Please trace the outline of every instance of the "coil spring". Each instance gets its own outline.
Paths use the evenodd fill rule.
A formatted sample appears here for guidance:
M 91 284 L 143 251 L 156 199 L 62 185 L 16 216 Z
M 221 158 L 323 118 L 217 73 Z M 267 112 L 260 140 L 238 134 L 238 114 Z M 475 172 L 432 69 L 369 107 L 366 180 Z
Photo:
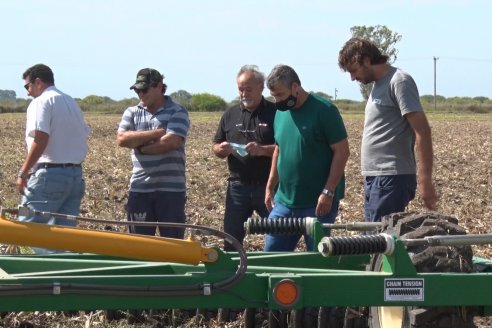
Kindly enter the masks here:
M 274 218 L 270 219 L 266 218 L 248 218 L 245 224 L 245 230 L 247 234 L 282 234 L 286 235 L 299 234 L 306 234 L 306 222 L 305 218 Z
M 330 237 L 326 238 L 327 242 L 327 247 L 326 251 L 331 255 L 337 256 L 338 255 L 347 255 L 366 254 L 385 253 L 387 246 L 387 241 L 385 237 L 381 235 L 360 235 L 358 236 L 334 237 Z

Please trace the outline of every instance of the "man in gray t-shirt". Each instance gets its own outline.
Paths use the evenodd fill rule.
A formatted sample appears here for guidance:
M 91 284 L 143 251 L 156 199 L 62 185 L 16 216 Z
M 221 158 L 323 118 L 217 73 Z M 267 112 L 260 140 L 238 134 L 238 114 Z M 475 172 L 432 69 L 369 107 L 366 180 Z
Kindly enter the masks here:
M 417 86 L 410 75 L 388 63 L 388 56 L 382 54 L 374 44 L 361 38 L 353 38 L 346 42 L 339 54 L 339 65 L 341 69 L 350 73 L 352 79 L 364 84 L 374 82 L 365 110 L 365 118 L 361 154 L 362 173 L 365 178 L 365 216 L 367 221 L 379 221 L 382 216 L 397 212 L 402 212 L 415 195 L 418 181 L 419 192 L 425 206 L 430 209 L 434 209 L 438 199 L 432 180 L 433 155 L 431 130 L 420 102 Z M 419 164 L 417 168 L 414 148 L 417 153 Z

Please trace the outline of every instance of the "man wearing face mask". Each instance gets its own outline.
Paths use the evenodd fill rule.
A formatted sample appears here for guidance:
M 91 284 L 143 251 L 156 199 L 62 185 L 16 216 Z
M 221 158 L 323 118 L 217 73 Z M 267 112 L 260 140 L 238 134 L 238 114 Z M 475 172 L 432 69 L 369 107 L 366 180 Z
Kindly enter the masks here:
M 291 67 L 284 65 L 276 65 L 267 78 L 267 86 L 275 99 L 277 112 L 274 120 L 275 146 L 270 173 L 265 194 L 265 204 L 271 212 L 268 218 L 295 218 L 316 217 L 323 223 L 334 223 L 338 212 L 339 202 L 344 196 L 345 183 L 344 178 L 345 166 L 349 156 L 349 148 L 346 129 L 338 109 L 330 102 L 305 91 L 296 72 Z M 265 235 L 264 251 L 293 251 L 301 235 Z M 307 250 L 313 250 L 312 237 L 304 236 Z M 329 230 L 325 228 L 325 234 L 330 234 Z
M 212 150 L 214 154 L 220 158 L 227 158 L 229 173 L 226 198 L 224 221 L 224 230 L 242 243 L 245 235 L 244 228 L 244 223 L 255 211 L 261 217 L 267 217 L 269 213 L 264 203 L 265 189 L 270 169 L 272 152 L 274 148 L 273 125 L 275 111 L 274 104 L 264 99 L 262 95 L 264 87 L 264 74 L 254 65 L 244 65 L 239 71 L 236 78 L 239 94 L 240 104 L 225 111 L 221 119 L 214 138 Z M 234 250 L 231 244 L 226 241 L 224 247 L 226 251 Z

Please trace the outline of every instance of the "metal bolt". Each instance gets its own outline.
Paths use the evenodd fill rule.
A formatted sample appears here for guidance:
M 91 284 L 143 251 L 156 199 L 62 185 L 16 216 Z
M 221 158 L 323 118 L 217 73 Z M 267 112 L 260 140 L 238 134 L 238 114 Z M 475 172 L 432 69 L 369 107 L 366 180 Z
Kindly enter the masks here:
M 209 260 L 214 262 L 215 261 L 218 259 L 218 254 L 216 250 L 209 250 L 211 251 L 207 253 L 207 257 Z
M 323 237 L 319 243 L 318 246 L 318 250 L 322 255 L 326 257 L 330 255 L 331 251 L 331 244 L 330 240 L 326 237 Z

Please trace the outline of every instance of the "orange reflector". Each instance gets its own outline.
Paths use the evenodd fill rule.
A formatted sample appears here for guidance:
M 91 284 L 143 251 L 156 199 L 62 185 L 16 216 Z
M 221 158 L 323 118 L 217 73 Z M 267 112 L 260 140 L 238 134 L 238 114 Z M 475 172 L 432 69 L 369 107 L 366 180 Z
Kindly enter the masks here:
M 278 282 L 273 291 L 273 295 L 276 302 L 283 306 L 289 306 L 293 305 L 297 301 L 299 297 L 299 293 L 298 286 L 291 279 L 285 279 Z

